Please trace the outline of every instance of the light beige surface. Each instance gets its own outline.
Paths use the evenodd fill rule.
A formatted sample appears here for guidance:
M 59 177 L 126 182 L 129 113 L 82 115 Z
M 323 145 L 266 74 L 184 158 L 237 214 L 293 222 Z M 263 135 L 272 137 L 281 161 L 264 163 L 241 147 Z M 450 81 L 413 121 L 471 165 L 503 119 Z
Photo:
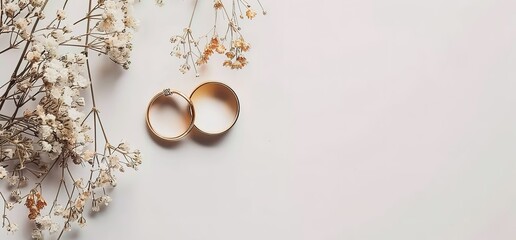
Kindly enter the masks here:
M 264 0 L 269 16 L 259 16 L 244 32 L 253 46 L 248 69 L 232 71 L 211 64 L 197 80 L 193 74 L 182 75 L 176 70 L 180 63 L 168 54 L 172 47 L 167 39 L 186 25 L 191 1 L 171 1 L 161 10 L 149 2 L 137 4 L 136 10 L 141 18 L 141 30 L 136 36 L 133 63 L 129 71 L 118 70 L 107 62 L 97 62 L 95 69 L 95 86 L 100 107 L 111 136 L 116 139 L 125 139 L 144 153 L 145 161 L 138 174 L 130 172 L 119 178 L 119 186 L 112 194 L 114 200 L 108 210 L 88 221 L 85 231 L 69 235 L 70 239 L 261 240 L 512 240 L 516 238 L 516 45 L 516 2 L 511 0 L 404 0 L 282 1 Z M 188 139 L 170 148 L 157 144 L 147 134 L 144 118 L 147 101 L 158 91 L 168 86 L 189 94 L 201 81 L 218 80 L 228 84 L 239 94 L 242 106 L 241 116 L 235 128 L 221 141 L 211 145 Z M 209 6 L 200 10 L 207 15 L 198 19 L 197 26 L 209 28 Z M 9 238 L 0 232 L 0 239 L 27 239 L 24 233 Z

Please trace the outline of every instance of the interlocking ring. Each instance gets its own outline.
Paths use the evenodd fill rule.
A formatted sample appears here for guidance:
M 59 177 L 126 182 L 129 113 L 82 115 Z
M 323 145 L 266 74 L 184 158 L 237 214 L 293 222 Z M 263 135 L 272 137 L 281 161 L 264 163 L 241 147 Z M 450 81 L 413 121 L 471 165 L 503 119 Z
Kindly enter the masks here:
M 154 96 L 148 104 L 146 115 L 146 123 L 151 132 L 157 137 L 163 140 L 170 141 L 176 141 L 180 140 L 189 134 L 194 127 L 202 133 L 208 135 L 219 135 L 227 132 L 234 126 L 238 119 L 240 112 L 240 103 L 237 95 L 228 85 L 218 82 L 206 82 L 197 87 L 192 93 L 189 98 L 183 94 L 179 92 L 166 89 Z M 191 119 L 186 130 L 179 135 L 170 137 L 169 136 L 165 136 L 157 132 L 152 125 L 150 119 L 150 111 L 156 100 L 162 97 L 168 97 L 175 94 L 180 96 L 188 102 L 190 118 Z M 196 121 L 196 109 L 194 106 L 196 102 L 202 101 L 202 99 L 207 97 L 221 100 L 231 108 L 233 116 L 231 122 L 228 122 L 225 127 L 218 129 L 210 129 L 206 126 L 203 126 Z M 200 112 L 201 116 L 205 116 L 207 113 Z
M 179 92 L 168 89 L 164 89 L 163 91 L 155 95 L 151 100 L 148 105 L 146 113 L 146 122 L 148 127 L 153 134 L 163 140 L 170 141 L 177 141 L 187 136 L 189 132 L 193 129 L 194 125 L 195 117 L 195 110 L 192 101 L 188 97 L 183 94 Z M 151 123 L 150 118 L 150 111 L 156 100 L 162 97 L 169 97 L 175 94 L 181 96 L 185 100 L 186 100 L 189 106 L 189 113 L 191 117 L 188 127 L 185 131 L 176 136 L 165 136 L 161 134 L 156 131 Z
M 224 102 L 231 109 L 232 113 L 232 118 L 231 122 L 228 122 L 224 128 L 220 129 L 210 129 L 209 126 L 202 126 L 201 123 L 197 122 L 194 123 L 196 129 L 205 134 L 210 135 L 217 135 L 222 134 L 230 130 L 234 126 L 238 119 L 240 111 L 240 103 L 237 94 L 230 87 L 225 84 L 218 82 L 207 82 L 202 84 L 195 89 L 190 96 L 190 101 L 191 99 L 193 105 L 200 101 L 204 98 L 216 98 Z M 204 115 L 205 113 L 198 109 L 198 115 Z

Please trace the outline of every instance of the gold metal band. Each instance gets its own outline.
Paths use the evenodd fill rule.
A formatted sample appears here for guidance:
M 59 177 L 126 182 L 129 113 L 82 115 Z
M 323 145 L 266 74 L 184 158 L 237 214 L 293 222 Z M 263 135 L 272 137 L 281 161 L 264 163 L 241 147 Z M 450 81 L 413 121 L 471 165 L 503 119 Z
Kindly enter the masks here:
M 155 95 L 151 100 L 148 105 L 146 113 L 146 123 L 148 127 L 154 135 L 163 140 L 170 141 L 177 141 L 185 137 L 192 130 L 194 126 L 195 116 L 195 110 L 192 102 L 188 97 L 181 93 L 176 91 L 172 91 L 169 89 L 164 89 L 163 91 Z M 160 134 L 155 130 L 150 121 L 150 111 L 154 103 L 158 98 L 163 97 L 167 97 L 172 95 L 176 94 L 180 96 L 188 102 L 189 108 L 189 112 L 191 116 L 191 120 L 186 131 L 177 136 L 167 137 L 169 136 L 164 136 Z
M 233 120 L 227 128 L 222 131 L 216 132 L 210 132 L 204 129 L 199 128 L 199 126 L 194 124 L 197 130 L 205 134 L 210 135 L 217 135 L 225 133 L 231 129 L 235 124 L 239 118 L 240 110 L 240 103 L 237 95 L 234 90 L 227 85 L 219 82 L 207 82 L 202 84 L 195 89 L 190 96 L 190 101 L 191 99 L 193 105 L 195 105 L 195 95 L 204 93 L 205 94 L 214 94 L 212 95 L 222 94 L 230 100 L 231 100 L 230 104 L 234 105 L 234 113 L 235 115 Z M 231 96 L 226 96 L 229 94 Z

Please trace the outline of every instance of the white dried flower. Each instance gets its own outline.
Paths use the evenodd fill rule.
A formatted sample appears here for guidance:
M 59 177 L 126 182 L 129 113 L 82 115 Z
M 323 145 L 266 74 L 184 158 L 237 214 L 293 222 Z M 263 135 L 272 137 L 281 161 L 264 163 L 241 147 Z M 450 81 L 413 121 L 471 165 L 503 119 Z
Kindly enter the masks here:
M 68 25 L 64 27 L 63 28 L 64 33 L 71 33 L 72 31 L 72 27 Z
M 41 139 L 48 139 L 54 132 L 54 131 L 51 126 L 45 125 L 41 125 L 38 132 Z
M 41 141 L 40 143 L 42 147 L 42 150 L 46 152 L 50 152 L 52 149 L 52 145 L 45 141 Z
M 75 101 L 78 106 L 85 106 L 85 101 L 84 97 L 80 97 L 75 100 Z
M 66 13 L 63 9 L 59 9 L 57 12 L 57 20 L 61 21 L 66 19 Z
M 189 66 L 186 62 L 185 64 L 181 65 L 179 71 L 180 69 L 180 72 L 184 74 L 190 70 L 190 64 Z
M 35 51 L 29 51 L 26 56 L 26 60 L 30 62 L 35 63 L 41 61 L 41 52 Z
M 59 216 L 63 216 L 65 209 L 61 204 L 56 204 L 54 207 L 54 215 Z
M 96 153 L 88 149 L 89 150 L 84 151 L 81 157 L 82 157 L 83 160 L 88 162 L 92 160 Z
M 18 0 L 18 4 L 20 8 L 24 8 L 29 2 L 29 0 Z
M 107 0 L 104 3 L 104 12 L 102 15 L 102 19 L 98 25 L 98 30 L 102 32 L 120 32 L 124 29 L 125 25 L 123 21 L 124 17 L 124 13 L 122 10 L 124 3 L 121 1 Z
M 32 239 L 39 240 L 43 239 L 43 235 L 42 231 L 38 229 L 34 229 L 31 235 Z
M 78 221 L 80 227 L 82 227 L 86 226 L 86 220 L 82 215 L 81 217 Z
M 6 207 L 8 210 L 12 210 L 14 207 L 14 203 L 13 202 L 9 202 L 6 204 Z
M 43 78 L 44 76 L 44 80 L 50 83 L 55 83 L 60 80 L 66 80 L 68 77 L 69 72 L 62 62 L 56 59 L 52 59 L 51 61 L 46 63 Z
M 64 32 L 64 31 L 59 29 L 51 32 L 51 36 L 55 39 L 57 43 L 61 43 L 65 41 Z
M 99 175 L 93 184 L 97 187 L 104 187 L 115 184 L 115 181 L 113 177 L 109 174 L 108 170 L 104 169 L 101 169 Z
M 44 50 L 48 53 L 50 57 L 55 57 L 57 53 L 57 51 L 58 43 L 54 37 L 50 36 L 38 35 L 40 36 L 35 37 L 35 41 L 34 45 L 35 45 L 38 47 L 43 47 Z
M 18 18 L 15 22 L 15 27 L 20 30 L 23 31 L 25 31 L 27 27 L 30 23 L 29 19 L 25 18 Z
M 126 142 L 121 142 L 123 143 L 119 144 L 118 148 L 122 151 L 124 152 L 128 152 L 130 151 L 130 147 L 128 143 Z
M 45 0 L 30 0 L 30 4 L 34 7 L 41 7 L 43 5 L 44 1 Z
M 107 157 L 108 163 L 110 168 L 117 169 L 119 169 L 120 171 L 121 166 L 120 164 L 119 157 L 115 155 L 111 155 Z
M 110 205 L 109 204 L 112 200 L 112 198 L 110 196 L 106 195 L 104 197 L 103 195 L 100 199 L 102 200 L 100 202 L 106 206 Z
M 15 201 L 19 201 L 21 198 L 21 190 L 19 189 L 14 189 L 16 190 L 12 190 L 10 194 L 10 197 L 14 199 Z
M 85 88 L 89 86 L 90 84 L 89 80 L 83 76 L 82 75 L 78 75 L 74 77 L 75 83 L 76 83 L 78 87 L 83 88 Z
M 19 184 L 20 183 L 20 179 L 18 175 L 11 175 L 13 176 L 8 176 L 7 179 L 9 186 L 15 186 Z
M 131 42 L 132 38 L 132 33 L 128 32 L 120 33 L 110 37 L 105 40 L 105 47 L 107 51 L 109 57 L 115 62 L 119 64 L 126 64 L 129 62 L 130 54 L 132 50 L 132 46 Z
M 37 226 L 39 230 L 47 230 L 51 233 L 53 233 L 57 232 L 59 225 L 55 222 L 53 221 L 49 215 L 44 215 L 46 216 L 38 216 L 35 220 L 36 226 Z
M 14 2 L 11 2 L 4 5 L 4 10 L 7 17 L 12 18 L 16 15 L 16 13 L 20 10 L 19 5 Z
M 2 166 L 0 166 L 0 180 L 5 178 L 8 174 L 7 170 Z
M 18 227 L 17 225 L 13 223 L 9 223 L 6 230 L 8 231 L 6 232 L 12 233 L 16 233 L 14 232 L 18 231 Z
M 75 121 L 83 118 L 84 116 L 84 114 L 82 112 L 78 111 L 74 108 L 70 108 L 69 110 L 68 108 L 68 114 L 69 118 Z

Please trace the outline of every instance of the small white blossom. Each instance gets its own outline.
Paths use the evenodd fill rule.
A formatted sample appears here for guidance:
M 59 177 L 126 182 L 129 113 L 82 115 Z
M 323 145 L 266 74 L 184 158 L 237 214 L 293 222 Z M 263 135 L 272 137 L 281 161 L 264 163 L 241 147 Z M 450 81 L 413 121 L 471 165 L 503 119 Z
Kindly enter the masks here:
M 80 97 L 75 100 L 75 101 L 78 106 L 85 106 L 85 101 L 84 97 Z
M 46 152 L 50 152 L 52 149 L 52 145 L 45 141 L 41 141 L 40 143 L 42 147 L 42 150 Z
M 74 80 L 75 80 L 75 81 L 80 88 L 84 88 L 89 86 L 90 84 L 89 80 L 83 76 L 81 75 L 77 75 Z
M 35 37 L 35 45 L 41 45 L 44 49 L 44 50 L 48 52 L 48 54 L 52 57 L 56 56 L 57 52 L 58 43 L 54 37 L 50 36 L 38 35 L 40 36 Z
M 110 205 L 108 204 L 111 203 L 112 199 L 110 196 L 106 195 L 101 197 L 101 201 L 100 202 L 104 204 L 106 206 Z
M 29 0 L 18 0 L 18 4 L 20 8 L 24 8 L 29 2 Z
M 86 219 L 85 218 L 81 216 L 81 217 L 78 221 L 80 227 L 84 227 L 86 224 Z
M 19 189 L 14 189 L 16 190 L 12 190 L 10 194 L 10 197 L 14 199 L 15 201 L 19 201 L 21 198 L 21 190 Z
M 70 118 L 70 119 L 74 120 L 78 120 L 84 117 L 84 114 L 82 112 L 78 111 L 74 108 L 70 108 L 68 111 L 68 115 Z
M 64 104 L 68 106 L 71 106 L 73 101 L 73 96 L 76 95 L 76 92 L 69 87 L 68 86 L 64 86 L 62 94 L 61 99 Z
M 43 239 L 43 235 L 42 231 L 38 229 L 34 229 L 31 235 L 32 239 L 36 239 L 37 240 Z
M 83 158 L 83 160 L 88 162 L 88 161 L 92 160 L 96 153 L 88 149 L 89 150 L 84 151 L 81 157 Z
M 26 60 L 33 63 L 38 62 L 41 60 L 41 53 L 37 51 L 29 51 L 26 56 Z
M 54 208 L 54 215 L 59 216 L 63 216 L 65 209 L 61 204 L 56 204 Z
M 8 176 L 7 179 L 9 185 L 11 186 L 15 186 L 19 184 L 20 183 L 20 179 L 18 175 L 11 175 L 13 176 Z
M 123 151 L 125 152 L 129 152 L 130 151 L 130 147 L 128 143 L 126 142 L 121 142 L 123 143 L 119 144 L 118 148 Z
M 51 127 L 47 125 L 41 125 L 39 131 L 39 137 L 42 139 L 47 139 L 52 135 L 54 131 L 53 131 L 52 127 Z
M 68 69 L 64 66 L 62 62 L 56 59 L 52 59 L 51 61 L 45 64 L 44 79 L 46 81 L 50 83 L 55 83 L 60 80 L 64 80 L 67 79 L 68 75 Z
M 107 157 L 108 163 L 110 168 L 118 169 L 122 168 L 121 167 L 119 160 L 119 157 L 115 155 L 111 155 Z
M 13 202 L 9 202 L 6 204 L 6 207 L 8 210 L 12 210 L 14 207 L 14 203 Z
M 57 12 L 57 20 L 61 21 L 65 19 L 66 19 L 66 13 L 63 9 L 59 9 Z
M 102 32 L 120 32 L 124 29 L 125 25 L 123 21 L 124 17 L 124 12 L 122 11 L 123 3 L 122 1 L 105 0 L 104 5 L 104 12 L 102 15 L 102 19 L 99 23 L 98 30 Z
M 8 231 L 6 232 L 12 233 L 16 233 L 14 232 L 18 231 L 18 227 L 17 225 L 13 223 L 9 223 L 6 230 Z
M 185 63 L 186 64 L 181 65 L 179 71 L 180 69 L 180 72 L 184 74 L 190 70 L 190 65 L 189 65 Z
M 35 220 L 36 224 L 40 230 L 47 230 L 51 233 L 53 233 L 57 231 L 59 226 L 56 222 L 53 221 L 49 215 L 44 215 L 46 216 L 38 216 Z
M 56 30 L 51 32 L 51 36 L 55 39 L 57 43 L 61 43 L 66 40 L 65 39 L 64 32 L 61 30 Z
M 16 2 L 11 2 L 4 5 L 4 9 L 3 9 L 8 17 L 11 18 L 13 18 L 20 9 L 19 8 L 18 4 L 14 3 Z
M 35 7 L 41 7 L 43 5 L 44 1 L 45 0 L 30 0 L 30 4 Z
M 131 42 L 132 38 L 132 33 L 126 32 L 124 33 L 120 33 L 110 37 L 105 40 L 105 47 L 107 51 L 110 58 L 117 63 L 122 64 L 126 64 L 129 62 L 130 54 L 132 50 L 132 46 Z
M 15 21 L 15 27 L 20 30 L 22 31 L 26 30 L 27 26 L 30 24 L 29 19 L 25 18 L 20 18 Z
M 5 178 L 8 174 L 7 170 L 2 166 L 0 166 L 0 180 Z

